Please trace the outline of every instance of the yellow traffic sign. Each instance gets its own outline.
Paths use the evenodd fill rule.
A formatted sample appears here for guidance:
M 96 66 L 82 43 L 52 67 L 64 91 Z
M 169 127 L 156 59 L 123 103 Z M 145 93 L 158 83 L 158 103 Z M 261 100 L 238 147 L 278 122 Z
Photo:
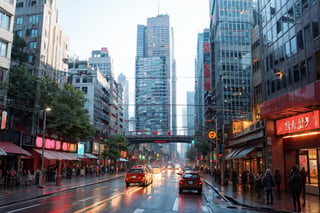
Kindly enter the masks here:
M 215 139 L 216 137 L 216 132 L 212 130 L 211 129 L 208 133 L 208 138 L 211 139 Z

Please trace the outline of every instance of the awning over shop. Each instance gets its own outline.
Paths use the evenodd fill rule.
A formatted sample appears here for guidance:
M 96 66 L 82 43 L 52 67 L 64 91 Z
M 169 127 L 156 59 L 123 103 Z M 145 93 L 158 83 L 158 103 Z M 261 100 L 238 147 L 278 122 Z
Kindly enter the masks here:
M 257 145 L 252 145 L 244 147 L 238 148 L 233 149 L 226 157 L 225 159 L 227 160 L 234 159 L 238 159 L 243 158 L 247 155 L 253 151 L 257 148 L 261 148 L 263 146 L 260 144 L 255 144 Z
M 128 160 L 123 158 L 119 158 L 118 161 L 123 162 L 127 162 Z
M 3 151 L 0 151 L 0 153 L 7 153 L 3 155 L 7 155 L 8 153 L 20 155 L 29 155 L 27 156 L 32 155 L 29 152 L 23 149 L 15 144 L 11 142 L 0 142 L 0 149 Z
M 73 155 L 79 159 L 88 159 L 88 157 L 77 153 L 73 153 Z
M 48 160 L 78 160 L 78 158 L 71 153 L 61 152 L 49 150 L 44 150 L 44 158 L 46 158 Z M 42 154 L 42 150 L 40 149 L 32 149 L 36 152 L 41 155 Z
M 90 153 L 85 153 L 85 157 L 86 156 L 91 159 L 98 159 L 98 157 Z

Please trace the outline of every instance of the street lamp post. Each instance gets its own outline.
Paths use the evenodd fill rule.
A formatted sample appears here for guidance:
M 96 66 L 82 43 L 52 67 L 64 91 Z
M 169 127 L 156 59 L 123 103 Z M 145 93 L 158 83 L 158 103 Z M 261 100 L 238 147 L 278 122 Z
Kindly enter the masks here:
M 44 176 L 43 172 L 44 168 L 44 154 L 45 142 L 45 138 L 46 122 L 46 112 L 51 110 L 51 108 L 47 108 L 43 110 L 42 110 L 44 114 L 43 126 L 43 130 L 42 147 L 41 164 L 41 173 L 39 179 L 39 186 L 40 188 L 44 188 L 45 187 L 44 182 Z

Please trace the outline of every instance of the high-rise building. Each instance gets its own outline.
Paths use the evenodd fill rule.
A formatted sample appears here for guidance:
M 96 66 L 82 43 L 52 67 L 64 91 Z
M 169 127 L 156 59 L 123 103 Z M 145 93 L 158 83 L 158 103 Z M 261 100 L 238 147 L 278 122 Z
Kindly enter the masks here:
M 212 115 L 212 119 L 217 119 L 217 123 L 218 129 L 224 131 L 224 127 L 234 121 L 252 120 L 252 79 L 251 56 L 251 32 L 253 25 L 253 0 L 218 0 L 213 3 L 213 8 L 210 8 L 211 14 L 210 32 L 212 61 L 211 66 L 211 77 L 212 81 L 211 92 L 211 101 L 213 108 Z
M 13 39 L 13 27 L 15 11 L 15 0 L 0 0 L 0 21 L 1 19 L 0 26 L 0 82 L 3 83 L 8 82 L 11 55 L 11 51 Z M 5 107 L 6 99 L 6 90 L 0 90 L 0 101 L 1 105 Z
M 186 135 L 191 136 L 195 135 L 194 134 L 194 122 L 195 108 L 195 104 L 194 100 L 195 100 L 194 96 L 194 92 L 192 91 L 187 91 L 187 106 L 186 123 Z
M 112 61 L 107 48 L 105 47 L 104 47 L 100 49 L 102 50 L 93 50 L 91 54 L 91 58 L 90 56 L 89 59 L 90 66 L 97 68 L 98 68 L 101 73 L 108 79 L 110 79 L 114 77 L 114 75 L 112 67 Z
M 120 83 L 122 85 L 123 89 L 123 118 L 124 122 L 123 126 L 124 130 L 124 133 L 127 134 L 129 130 L 129 83 L 126 77 L 122 72 L 118 77 L 118 83 Z
M 146 26 L 142 25 L 138 25 L 137 30 L 137 49 L 135 77 L 136 77 L 135 86 L 135 111 L 136 131 L 142 131 L 143 134 L 151 134 L 156 133 L 160 135 L 167 135 L 169 130 L 170 133 L 176 134 L 177 130 L 176 113 L 176 77 L 175 62 L 173 52 L 173 31 L 170 25 L 169 15 L 159 15 L 156 17 L 148 18 Z M 168 153 L 170 151 L 171 160 L 178 159 L 176 144 L 171 144 L 170 148 L 163 146 L 164 150 Z M 159 147 L 152 147 L 155 149 Z
M 194 131 L 198 134 L 204 134 L 205 130 L 205 101 L 204 97 L 206 92 L 210 90 L 211 84 L 206 80 L 210 79 L 210 35 L 208 29 L 204 29 L 203 33 L 198 33 L 197 50 L 197 56 L 195 60 L 195 86 L 194 103 L 198 103 L 194 107 L 195 114 L 194 121 Z
M 172 88 L 172 78 L 173 80 L 172 71 L 174 67 L 172 49 L 172 29 L 171 29 L 168 15 L 157 15 L 159 16 L 147 19 L 147 26 L 138 25 L 137 32 L 137 51 L 136 62 L 135 107 L 136 129 L 137 130 L 152 132 L 157 131 L 158 134 L 167 134 L 167 132 L 172 130 L 172 104 L 175 92 Z
M 27 44 L 27 48 L 26 50 L 28 57 L 29 70 L 33 72 L 33 75 L 42 76 L 46 73 L 54 80 L 61 84 L 67 83 L 67 75 L 68 67 L 66 60 L 68 57 L 68 49 L 69 41 L 67 36 L 62 28 L 58 23 L 58 1 L 35 0 L 31 1 L 27 0 L 16 0 L 16 13 L 14 27 L 14 33 L 24 39 Z

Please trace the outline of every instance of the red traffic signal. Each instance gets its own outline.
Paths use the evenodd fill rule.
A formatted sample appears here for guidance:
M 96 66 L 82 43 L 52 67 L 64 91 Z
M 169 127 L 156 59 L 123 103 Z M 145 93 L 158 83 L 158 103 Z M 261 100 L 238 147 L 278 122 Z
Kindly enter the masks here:
M 158 135 L 156 134 L 159 132 L 155 131 L 153 133 L 154 135 Z
M 168 136 L 171 136 L 171 132 L 169 130 L 167 133 Z

